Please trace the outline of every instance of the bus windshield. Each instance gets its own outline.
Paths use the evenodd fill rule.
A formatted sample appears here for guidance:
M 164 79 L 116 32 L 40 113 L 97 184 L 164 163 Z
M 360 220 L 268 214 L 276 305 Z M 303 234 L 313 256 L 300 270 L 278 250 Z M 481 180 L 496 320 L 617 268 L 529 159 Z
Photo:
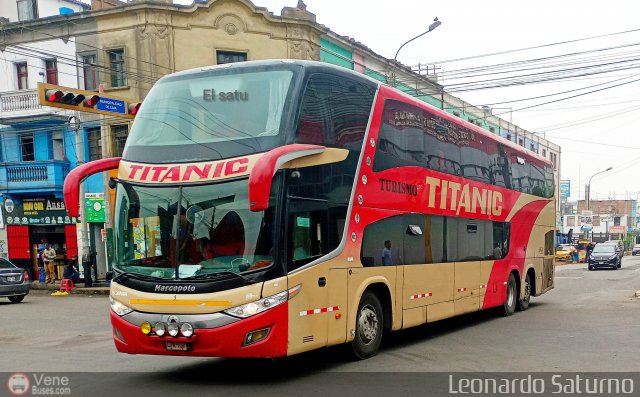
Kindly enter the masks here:
M 160 187 L 140 186 L 124 183 L 118 187 L 116 199 L 118 211 L 115 217 L 116 266 L 120 272 L 130 272 L 163 279 L 185 278 L 220 273 L 242 273 L 268 267 L 273 263 L 273 250 L 275 231 L 273 206 L 262 212 L 250 212 L 247 197 L 247 179 L 223 183 L 197 186 L 173 187 Z
M 284 138 L 280 132 L 283 114 L 289 105 L 287 101 L 294 74 L 291 70 L 237 69 L 212 70 L 175 76 L 159 81 L 144 100 L 132 128 L 123 157 L 140 161 L 159 162 L 211 160 L 261 152 L 281 145 Z

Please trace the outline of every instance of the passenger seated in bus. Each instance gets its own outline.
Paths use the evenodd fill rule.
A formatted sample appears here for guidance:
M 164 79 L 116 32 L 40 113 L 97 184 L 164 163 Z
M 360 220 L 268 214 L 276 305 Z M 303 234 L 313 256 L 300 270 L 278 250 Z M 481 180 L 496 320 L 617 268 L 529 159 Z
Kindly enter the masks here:
M 493 251 L 493 255 L 494 259 L 502 259 L 502 251 L 499 243 L 496 243 L 496 245 Z
M 382 251 L 382 265 L 385 266 L 392 266 L 393 264 L 392 254 L 391 249 L 391 241 L 387 239 L 384 243 L 384 247 Z

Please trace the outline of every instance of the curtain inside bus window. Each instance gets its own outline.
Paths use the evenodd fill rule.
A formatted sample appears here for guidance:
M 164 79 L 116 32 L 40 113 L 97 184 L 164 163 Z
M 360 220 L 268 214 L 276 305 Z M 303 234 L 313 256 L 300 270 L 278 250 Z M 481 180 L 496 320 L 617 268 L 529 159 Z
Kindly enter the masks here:
M 295 143 L 317 144 L 326 146 L 343 148 L 360 151 L 371 111 L 376 88 L 375 85 L 336 75 L 321 73 L 315 73 L 308 78 L 301 105 Z

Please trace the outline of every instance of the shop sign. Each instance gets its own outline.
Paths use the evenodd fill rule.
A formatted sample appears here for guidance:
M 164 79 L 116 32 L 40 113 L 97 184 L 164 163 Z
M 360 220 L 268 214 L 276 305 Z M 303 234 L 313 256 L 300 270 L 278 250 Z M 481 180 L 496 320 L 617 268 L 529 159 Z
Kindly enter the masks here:
M 22 200 L 21 204 L 12 204 L 10 212 L 5 203 L 6 217 L 5 221 L 7 225 L 46 225 L 69 224 L 74 224 L 78 222 L 77 217 L 71 217 L 67 214 L 65 205 L 63 201 L 53 198 L 27 198 Z
M 87 222 L 94 223 L 105 223 L 105 210 L 104 193 L 85 193 L 85 205 L 86 218 Z
M 625 234 L 626 230 L 627 230 L 625 226 L 610 226 L 608 230 L 609 233 L 612 234 Z

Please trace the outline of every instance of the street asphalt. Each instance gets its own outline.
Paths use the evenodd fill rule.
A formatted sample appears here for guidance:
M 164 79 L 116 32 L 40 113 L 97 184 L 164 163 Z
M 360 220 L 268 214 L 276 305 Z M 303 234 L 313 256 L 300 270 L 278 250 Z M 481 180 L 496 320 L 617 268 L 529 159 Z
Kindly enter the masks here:
M 108 297 L 104 295 L 74 294 L 67 296 L 51 296 L 49 291 L 33 291 L 21 304 L 12 304 L 4 299 L 0 300 L 0 372 L 33 371 L 105 372 L 120 373 L 132 384 L 162 380 L 169 389 L 177 384 L 216 385 L 231 387 L 251 376 L 256 385 L 268 385 L 274 375 L 286 384 L 291 377 L 313 380 L 325 373 L 360 372 L 398 373 L 402 372 L 499 371 L 537 372 L 574 371 L 640 372 L 640 299 L 634 296 L 640 288 L 640 257 L 626 256 L 620 270 L 588 271 L 583 263 L 556 266 L 556 288 L 540 297 L 533 298 L 529 310 L 503 318 L 497 310 L 481 312 L 394 333 L 387 336 L 377 356 L 363 361 L 353 361 L 345 357 L 345 347 L 330 348 L 275 361 L 267 360 L 236 360 L 212 358 L 182 358 L 159 356 L 133 356 L 116 353 L 111 337 Z

